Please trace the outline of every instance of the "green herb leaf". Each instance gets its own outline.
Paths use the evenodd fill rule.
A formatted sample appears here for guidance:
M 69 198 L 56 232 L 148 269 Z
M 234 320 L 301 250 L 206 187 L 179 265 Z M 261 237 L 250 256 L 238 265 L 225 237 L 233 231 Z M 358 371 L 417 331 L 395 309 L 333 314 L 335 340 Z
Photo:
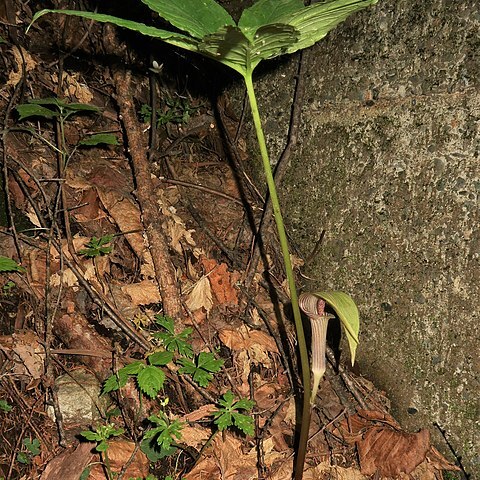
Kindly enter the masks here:
M 235 426 L 247 435 L 253 436 L 255 431 L 254 426 L 254 421 L 253 417 L 240 413 L 236 412 L 232 412 L 233 422 Z
M 110 145 L 119 145 L 118 140 L 116 136 L 112 134 L 104 133 L 97 133 L 99 134 L 94 134 L 80 141 L 78 144 L 84 146 L 96 146 L 101 144 Z
M 213 377 L 212 373 L 218 372 L 223 364 L 223 360 L 217 360 L 213 354 L 209 352 L 201 352 L 197 358 L 195 363 L 187 358 L 181 358 L 177 361 L 183 366 L 179 369 L 179 373 L 184 373 L 192 375 L 193 380 L 203 387 L 207 387 Z
M 86 480 L 89 478 L 91 469 L 91 466 L 87 466 L 82 472 L 79 478 L 79 480 Z
M 144 439 L 154 439 L 159 448 L 166 451 L 171 449 L 172 444 L 181 438 L 181 431 L 184 425 L 185 424 L 176 419 L 171 421 L 164 412 L 160 412 L 156 415 L 151 415 L 148 420 L 156 426 L 144 434 Z
M 138 375 L 140 371 L 145 368 L 145 364 L 140 361 L 136 361 L 138 362 L 133 362 L 120 369 L 113 375 L 108 378 L 105 382 L 102 391 L 102 395 L 119 389 L 126 385 L 127 381 L 130 376 Z
M 218 401 L 220 408 L 216 411 L 213 412 L 214 422 L 221 431 L 231 426 L 235 426 L 247 435 L 254 435 L 254 422 L 252 417 L 239 412 L 239 410 L 243 410 L 250 411 L 254 404 L 253 401 L 243 398 L 236 401 L 232 391 L 227 391 Z
M 61 10 L 43 9 L 35 14 L 29 27 L 42 16 L 49 13 L 58 13 L 72 16 L 76 16 L 105 23 L 111 23 L 121 27 L 129 29 L 151 37 L 160 39 L 168 43 L 188 50 L 197 51 L 198 40 L 182 34 L 156 28 L 148 26 L 142 23 L 123 19 L 109 15 L 71 10 Z
M 93 236 L 87 244 L 86 243 L 86 248 L 79 251 L 78 253 L 87 257 L 92 258 L 108 254 L 112 252 L 112 246 L 106 246 L 113 240 L 113 235 L 109 234 L 98 238 Z
M 18 452 L 16 456 L 16 460 L 20 463 L 25 464 L 30 464 L 30 458 L 26 453 L 22 452 Z
M 17 262 L 10 258 L 4 256 L 0 256 L 0 272 L 10 272 L 14 271 L 19 272 L 25 272 L 25 268 L 19 265 Z
M 155 366 L 149 365 L 151 366 L 147 366 L 138 374 L 137 379 L 140 390 L 151 398 L 155 398 L 159 391 L 163 386 L 165 379 L 165 374 L 162 370 Z
M 15 107 L 19 115 L 19 120 L 21 121 L 33 117 L 39 117 L 49 119 L 59 116 L 59 113 L 39 105 L 31 104 L 22 104 Z
M 173 353 L 168 351 L 163 351 L 161 352 L 156 352 L 148 356 L 148 362 L 150 365 L 161 366 L 167 365 L 169 363 L 173 360 Z
M 83 431 L 79 434 L 87 440 L 90 441 L 99 441 L 101 440 L 101 436 L 96 432 L 92 431 Z
M 175 334 L 173 319 L 167 316 L 156 315 L 155 320 L 157 324 L 164 328 L 167 332 L 159 332 L 154 334 L 154 338 L 157 338 L 161 340 L 163 345 L 168 352 L 178 352 L 179 354 L 189 358 L 193 358 L 193 349 L 191 345 L 187 340 L 193 331 L 192 328 L 186 328 L 178 334 Z
M 225 9 L 213 0 L 183 0 L 180 2 L 169 0 L 142 0 L 149 8 L 156 12 L 163 18 L 179 29 L 187 32 L 194 37 L 200 39 L 226 25 L 234 25 L 234 21 Z
M 36 437 L 32 440 L 28 439 L 30 438 L 25 438 L 22 443 L 27 449 L 30 453 L 31 455 L 36 456 L 40 454 L 40 443 L 39 441 Z
M 0 410 L 1 410 L 6 413 L 7 413 L 11 411 L 13 407 L 6 401 L 2 399 L 0 399 Z

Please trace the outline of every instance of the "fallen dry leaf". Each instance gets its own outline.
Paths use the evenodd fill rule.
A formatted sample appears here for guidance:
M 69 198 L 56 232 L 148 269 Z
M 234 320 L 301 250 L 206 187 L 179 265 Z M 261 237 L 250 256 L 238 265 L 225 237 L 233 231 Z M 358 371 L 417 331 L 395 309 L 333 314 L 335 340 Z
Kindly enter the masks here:
M 31 376 L 34 379 L 38 379 L 44 374 L 44 363 L 43 359 L 44 349 L 40 344 L 37 337 L 33 331 L 29 330 L 22 333 L 17 333 L 13 334 L 14 343 L 12 349 L 12 356 L 15 362 L 14 372 L 18 374 Z
M 93 444 L 89 443 L 80 443 L 74 450 L 68 449 L 52 459 L 47 465 L 40 478 L 40 480 L 78 480 L 82 471 L 84 470 L 91 461 L 94 455 L 92 451 Z
M 212 447 L 206 452 L 204 458 L 185 476 L 185 480 L 205 480 L 206 478 L 236 480 L 255 480 L 258 478 L 257 465 L 257 455 L 255 449 L 245 454 L 242 450 L 242 442 L 227 433 L 223 435 L 216 435 L 212 443 Z
M 210 283 L 204 275 L 201 279 L 196 282 L 193 288 L 189 294 L 186 300 L 186 304 L 188 308 L 192 311 L 198 310 L 203 307 L 208 313 L 213 305 L 212 293 L 211 290 Z
M 109 442 L 108 455 L 112 472 L 119 473 L 127 462 L 129 462 L 135 449 L 135 443 L 123 440 L 115 440 Z M 138 449 L 136 452 L 134 457 L 125 472 L 124 478 L 143 478 L 147 476 L 149 472 L 149 461 L 145 454 Z M 95 464 L 91 470 L 88 480 L 106 480 L 106 477 L 104 469 L 101 465 Z M 93 461 L 99 462 L 101 460 L 97 454 L 97 459 Z
M 363 439 L 357 443 L 362 474 L 372 475 L 378 472 L 382 477 L 395 477 L 402 473 L 410 474 L 415 468 L 423 462 L 430 447 L 430 436 L 428 430 L 422 430 L 418 433 L 412 434 L 394 430 L 389 427 L 373 427 L 367 431 Z
M 137 306 L 141 305 L 145 305 L 157 303 L 161 300 L 159 291 L 157 285 L 152 281 L 148 280 L 144 280 L 137 283 L 122 286 L 121 290 L 128 295 L 131 299 L 133 305 Z
M 378 474 L 383 477 L 396 477 L 403 473 L 410 474 L 425 460 L 430 447 L 430 437 L 427 429 L 411 435 L 401 430 L 399 424 L 388 414 L 384 412 L 362 410 L 341 422 L 339 430 L 346 441 L 357 445 L 362 473 L 368 475 Z
M 88 188 L 83 194 L 80 200 L 80 204 L 82 206 L 72 211 L 72 216 L 80 223 L 88 222 L 94 220 L 98 220 L 106 217 L 104 210 L 100 206 L 100 201 L 98 193 L 95 188 Z
M 108 190 L 97 187 L 97 191 L 100 199 L 104 207 L 115 222 L 121 232 L 135 232 L 124 235 L 126 239 L 139 258 L 143 258 L 143 253 L 146 248 L 142 232 L 143 230 L 139 208 L 130 198 L 120 191 Z
M 211 259 L 203 258 L 202 263 L 211 285 L 213 293 L 218 303 L 222 305 L 237 305 L 238 301 L 237 292 L 233 286 L 235 280 L 235 276 L 228 272 L 226 263 L 218 264 L 215 260 Z
M 221 341 L 229 348 L 235 351 L 250 350 L 255 351 L 256 347 L 260 347 L 266 352 L 279 353 L 274 339 L 266 333 L 259 330 L 253 330 L 243 324 L 239 329 L 222 329 L 219 334 Z
M 333 466 L 326 462 L 323 462 L 315 467 L 307 469 L 304 473 L 304 480 L 328 480 L 332 479 L 339 480 L 366 480 L 370 477 L 366 476 L 356 468 L 345 468 L 338 466 Z

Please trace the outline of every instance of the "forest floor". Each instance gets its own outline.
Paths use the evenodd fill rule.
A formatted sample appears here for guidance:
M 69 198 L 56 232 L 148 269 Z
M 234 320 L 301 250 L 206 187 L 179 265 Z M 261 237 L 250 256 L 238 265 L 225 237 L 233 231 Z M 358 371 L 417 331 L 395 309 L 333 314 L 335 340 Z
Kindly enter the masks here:
M 212 65 L 161 49 L 165 64 L 152 72 L 138 45 L 109 26 L 50 15 L 24 34 L 33 13 L 28 3 L 8 1 L 0 10 L 0 97 L 2 132 L 0 148 L 4 190 L 1 201 L 0 255 L 17 261 L 3 265 L 0 286 L 0 479 L 33 478 L 71 480 L 81 478 L 261 479 L 284 480 L 292 478 L 301 394 L 294 328 L 289 315 L 288 296 L 276 235 L 270 225 L 261 229 L 261 262 L 254 261 L 254 243 L 264 209 L 264 187 L 256 185 L 247 172 L 250 156 L 242 112 L 235 112 L 220 78 L 208 83 L 198 71 Z M 456 468 L 431 447 L 428 432 L 406 433 L 389 413 L 389 400 L 368 381 L 348 369 L 348 358 L 337 350 L 329 351 L 329 365 L 314 406 L 304 478 L 354 480 L 368 478 L 428 479 L 457 478 Z M 299 280 L 304 258 L 292 257 Z

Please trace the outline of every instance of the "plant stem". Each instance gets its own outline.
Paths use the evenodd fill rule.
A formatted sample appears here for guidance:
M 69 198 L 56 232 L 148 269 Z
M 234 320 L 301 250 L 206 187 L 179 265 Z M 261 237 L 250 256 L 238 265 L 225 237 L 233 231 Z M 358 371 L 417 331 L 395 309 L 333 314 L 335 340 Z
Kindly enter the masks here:
M 310 407 L 310 371 L 307 347 L 298 301 L 294 275 L 289 250 L 288 243 L 272 170 L 270 163 L 256 99 L 251 71 L 244 76 L 245 82 L 260 151 L 277 229 L 287 278 L 289 287 L 296 330 L 302 372 L 303 396 L 302 420 L 295 469 L 295 480 L 301 480 L 303 476 L 303 469 L 305 460 L 311 412 Z

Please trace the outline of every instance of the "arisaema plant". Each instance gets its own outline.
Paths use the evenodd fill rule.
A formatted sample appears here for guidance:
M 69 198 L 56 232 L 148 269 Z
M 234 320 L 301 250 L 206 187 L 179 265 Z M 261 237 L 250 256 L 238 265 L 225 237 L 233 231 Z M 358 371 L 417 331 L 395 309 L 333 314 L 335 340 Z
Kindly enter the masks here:
M 257 104 L 252 77 L 254 70 L 261 61 L 287 54 L 312 46 L 350 15 L 377 2 L 377 0 L 325 0 L 305 7 L 303 0 L 259 0 L 252 6 L 244 10 L 237 24 L 224 8 L 213 0 L 140 0 L 146 5 L 181 32 L 173 32 L 109 15 L 88 12 L 67 10 L 42 10 L 35 14 L 33 22 L 48 13 L 61 13 L 114 24 L 166 42 L 170 44 L 211 58 L 233 69 L 243 78 L 246 87 L 278 233 L 289 287 L 300 355 L 304 393 L 302 421 L 295 471 L 295 480 L 302 479 L 310 419 L 310 371 L 306 343 L 284 225 Z M 357 325 L 356 339 L 358 334 L 358 317 L 354 319 L 341 310 L 343 303 L 335 300 L 336 293 L 330 292 L 330 304 L 345 325 Z

